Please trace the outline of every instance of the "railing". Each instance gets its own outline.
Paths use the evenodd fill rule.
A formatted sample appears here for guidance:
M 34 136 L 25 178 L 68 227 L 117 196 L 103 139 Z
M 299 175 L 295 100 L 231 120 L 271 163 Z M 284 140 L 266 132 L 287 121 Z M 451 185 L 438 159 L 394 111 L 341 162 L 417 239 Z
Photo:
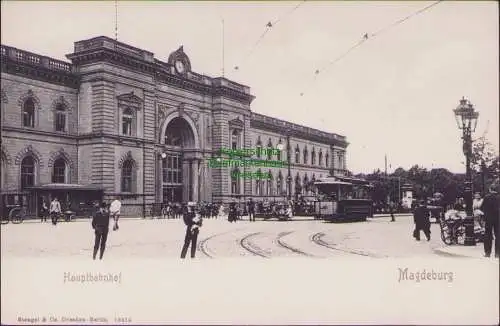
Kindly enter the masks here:
M 66 62 L 48 57 L 35 54 L 30 52 L 7 46 L 1 44 L 1 50 L 2 56 L 6 56 L 13 60 L 20 62 L 24 62 L 32 65 L 44 67 L 53 70 L 63 71 L 67 72 L 71 72 L 71 64 Z
M 278 126 L 283 126 L 292 130 L 293 131 L 297 131 L 308 134 L 313 135 L 324 137 L 331 138 L 338 140 L 345 141 L 345 136 L 341 136 L 336 134 L 324 132 L 319 130 L 308 127 L 303 126 L 289 122 L 279 119 L 267 116 L 253 112 L 251 118 L 256 121 L 267 123 Z

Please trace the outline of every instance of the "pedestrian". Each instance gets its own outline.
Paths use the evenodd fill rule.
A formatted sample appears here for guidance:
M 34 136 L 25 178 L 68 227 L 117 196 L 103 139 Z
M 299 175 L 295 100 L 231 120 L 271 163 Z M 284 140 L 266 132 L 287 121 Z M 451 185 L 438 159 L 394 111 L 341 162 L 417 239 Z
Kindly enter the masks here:
M 236 208 L 236 204 L 233 200 L 229 205 L 228 220 L 230 222 L 236 222 L 237 214 Z
M 250 198 L 248 205 L 248 209 L 249 219 L 251 222 L 255 222 L 255 204 L 252 198 Z
M 92 221 L 92 227 L 95 231 L 95 238 L 93 254 L 93 259 L 95 260 L 100 247 L 100 254 L 99 259 L 102 260 L 103 256 L 106 246 L 107 239 L 109 231 L 109 222 L 110 218 L 109 213 L 106 208 L 107 204 L 103 201 L 100 205 L 99 209 L 94 215 Z
M 121 201 L 120 201 L 117 196 L 112 202 L 109 209 L 110 214 L 113 218 L 114 220 L 113 231 L 115 231 L 119 229 L 118 221 L 121 213 L 121 205 L 122 207 Z
M 49 211 L 45 198 L 42 198 L 41 211 L 41 222 L 46 222 L 47 220 L 47 216 L 49 213 Z
M 196 204 L 192 202 L 188 202 L 187 209 L 183 216 L 184 222 L 186 226 L 186 232 L 184 242 L 181 253 L 181 258 L 185 259 L 189 247 L 191 244 L 191 258 L 195 258 L 196 251 L 197 247 L 197 238 L 199 233 L 199 229 L 202 225 L 202 220 L 200 216 L 195 213 L 194 208 Z
M 427 209 L 425 205 L 425 201 L 421 200 L 417 206 L 414 211 L 414 217 L 415 229 L 413 233 L 414 238 L 418 241 L 420 241 L 420 231 L 423 231 L 428 241 L 430 241 L 430 225 L 429 214 Z
M 395 204 L 392 200 L 389 204 L 389 210 L 391 218 L 391 222 L 395 222 L 395 218 L 394 214 Z
M 59 203 L 57 196 L 56 198 L 55 196 L 50 205 L 49 212 L 52 222 L 53 225 L 56 225 L 58 221 L 58 219 L 61 213 L 61 208 L 60 201 Z
M 484 213 L 485 221 L 484 249 L 484 257 L 490 257 L 492 250 L 493 234 L 495 239 L 495 257 L 499 259 L 500 252 L 499 229 L 499 220 L 500 216 L 499 211 L 500 198 L 498 192 L 498 184 L 490 186 L 488 194 L 484 197 L 482 205 L 482 212 Z

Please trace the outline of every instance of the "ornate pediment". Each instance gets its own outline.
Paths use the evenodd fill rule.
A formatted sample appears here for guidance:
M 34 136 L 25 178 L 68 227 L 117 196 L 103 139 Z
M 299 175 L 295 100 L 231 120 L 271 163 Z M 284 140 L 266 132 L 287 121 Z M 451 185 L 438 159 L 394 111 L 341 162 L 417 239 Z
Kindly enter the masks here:
M 141 109 L 143 103 L 143 99 L 136 95 L 135 95 L 133 91 L 132 92 L 123 94 L 118 96 L 117 97 L 118 103 L 122 105 L 127 105 L 135 108 L 139 110 Z
M 244 128 L 244 122 L 238 117 L 229 121 L 229 125 L 231 128 L 235 128 L 242 129 Z

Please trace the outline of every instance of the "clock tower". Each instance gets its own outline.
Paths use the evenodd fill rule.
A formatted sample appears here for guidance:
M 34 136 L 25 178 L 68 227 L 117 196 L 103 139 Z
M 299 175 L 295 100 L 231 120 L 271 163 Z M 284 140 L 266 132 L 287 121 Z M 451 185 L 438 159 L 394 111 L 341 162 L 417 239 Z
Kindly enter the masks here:
M 168 59 L 168 63 L 174 67 L 175 73 L 179 75 L 183 75 L 187 74 L 187 72 L 191 71 L 191 65 L 190 61 L 188 57 L 183 50 L 183 46 L 181 45 L 177 50 L 170 54 L 169 58 Z

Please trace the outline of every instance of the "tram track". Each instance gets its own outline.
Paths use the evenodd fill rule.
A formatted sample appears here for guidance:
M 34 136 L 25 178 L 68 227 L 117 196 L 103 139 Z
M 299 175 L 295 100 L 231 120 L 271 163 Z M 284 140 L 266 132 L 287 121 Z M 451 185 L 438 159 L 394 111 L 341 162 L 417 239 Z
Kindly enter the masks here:
M 295 232 L 293 231 L 290 231 L 286 232 L 280 232 L 276 238 L 276 243 L 281 247 L 291 251 L 302 256 L 312 257 L 316 257 L 315 256 L 298 249 L 291 246 L 285 242 L 282 238 Z
M 262 234 L 262 232 L 255 232 L 249 234 L 242 238 L 241 238 L 239 242 L 241 247 L 242 247 L 249 252 L 256 256 L 260 256 L 260 257 L 268 259 L 272 257 L 266 252 L 256 245 L 249 240 L 254 237 Z
M 238 229 L 230 230 L 228 231 L 214 234 L 200 241 L 199 240 L 198 247 L 197 245 L 199 251 L 209 258 L 213 259 L 217 258 L 210 251 L 208 248 L 207 243 L 211 240 L 217 237 L 221 236 L 242 230 L 242 228 Z
M 343 252 L 355 255 L 374 258 L 386 258 L 389 256 L 383 255 L 379 255 L 359 250 L 354 249 L 342 248 L 327 242 L 322 239 L 325 235 L 323 232 L 319 232 L 310 236 L 310 241 L 320 246 L 328 248 L 332 250 L 340 251 Z

